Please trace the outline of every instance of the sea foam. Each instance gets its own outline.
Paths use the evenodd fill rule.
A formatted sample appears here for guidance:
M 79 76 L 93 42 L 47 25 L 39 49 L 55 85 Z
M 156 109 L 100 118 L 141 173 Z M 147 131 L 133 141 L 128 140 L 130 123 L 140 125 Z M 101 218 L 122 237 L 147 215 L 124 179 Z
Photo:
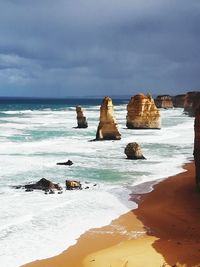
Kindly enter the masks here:
M 99 115 L 99 106 L 86 106 L 84 113 L 87 117 L 89 127 L 85 129 L 76 129 L 76 115 L 74 107 L 54 107 L 41 109 L 20 110 L 20 106 L 15 110 L 9 110 L 1 112 L 0 155 L 0 199 L 1 203 L 0 222 L 0 259 L 3 267 L 16 267 L 27 262 L 56 255 L 76 242 L 77 238 L 87 230 L 94 227 L 99 227 L 109 223 L 114 219 L 137 205 L 129 201 L 130 186 L 138 185 L 144 182 L 155 181 L 183 171 L 182 164 L 188 161 L 188 157 L 192 157 L 193 143 L 193 119 L 183 115 L 183 109 L 161 110 L 162 130 L 126 130 L 126 105 L 115 106 L 115 113 L 122 136 L 121 141 L 88 142 L 95 138 Z M 43 177 L 58 182 L 63 186 L 66 179 L 78 179 L 85 185 L 89 185 L 89 189 L 80 191 L 67 191 L 60 195 L 46 195 L 38 191 L 28 193 L 21 190 L 15 190 L 9 186 L 23 184 L 41 179 Z M 141 145 L 143 153 L 147 160 L 132 161 L 125 158 L 124 149 L 129 142 L 137 142 Z M 70 167 L 55 165 L 58 163 L 70 159 L 75 163 Z M 149 191 L 148 186 L 142 190 Z

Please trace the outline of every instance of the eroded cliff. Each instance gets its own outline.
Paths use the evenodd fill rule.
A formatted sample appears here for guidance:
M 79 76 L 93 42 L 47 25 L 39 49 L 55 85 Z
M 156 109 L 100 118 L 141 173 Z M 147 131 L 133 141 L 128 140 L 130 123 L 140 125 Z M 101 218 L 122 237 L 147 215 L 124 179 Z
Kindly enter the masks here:
M 116 120 L 114 116 L 114 108 L 113 106 L 112 99 L 108 96 L 104 98 L 100 108 L 100 120 L 97 131 L 96 136 L 96 140 L 117 140 L 121 139 L 121 134 L 120 134 L 118 129 Z
M 127 128 L 132 129 L 160 129 L 161 126 L 160 113 L 154 102 L 153 98 L 149 95 L 145 96 L 144 94 L 139 94 L 132 97 L 131 98 L 128 105 L 127 106 L 127 120 L 126 124 Z

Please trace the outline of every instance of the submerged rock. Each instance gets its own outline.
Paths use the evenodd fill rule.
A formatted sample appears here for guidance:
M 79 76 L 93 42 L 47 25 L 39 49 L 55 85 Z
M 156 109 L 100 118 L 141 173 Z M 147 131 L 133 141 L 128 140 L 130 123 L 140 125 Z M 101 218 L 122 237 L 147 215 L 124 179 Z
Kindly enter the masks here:
M 76 106 L 77 120 L 77 124 L 78 124 L 77 128 L 87 128 L 88 126 L 88 124 L 86 118 L 83 113 L 83 111 L 81 107 L 82 106 Z
M 82 189 L 82 186 L 80 182 L 75 180 L 66 180 L 65 182 L 66 186 L 66 190 L 81 189 Z
M 120 140 L 121 138 L 121 134 L 120 134 L 118 129 L 116 120 L 114 116 L 114 110 L 112 100 L 111 98 L 107 96 L 107 97 L 104 98 L 102 104 L 100 108 L 100 120 L 97 131 L 96 136 L 96 140 Z
M 60 165 L 70 166 L 74 164 L 73 163 L 71 160 L 66 161 L 68 162 L 59 162 L 55 164 Z
M 164 108 L 166 109 L 173 108 L 173 104 L 172 97 L 168 95 L 160 95 L 155 99 L 155 103 L 158 109 L 159 108 Z
M 199 190 L 200 190 L 200 105 L 199 107 L 196 111 L 195 116 L 194 130 L 195 134 L 194 143 L 194 156 L 196 172 L 196 184 Z
M 139 94 L 132 97 L 131 98 L 127 106 L 127 120 L 126 124 L 127 128 L 132 129 L 160 129 L 161 125 L 160 118 L 160 114 L 159 110 L 156 106 L 152 97 L 148 95 L 146 96 L 143 94 Z
M 195 117 L 195 113 L 196 109 L 200 106 L 200 91 L 195 91 L 191 92 L 188 92 L 186 95 L 184 103 L 184 112 L 188 114 L 188 115 L 193 117 L 194 115 Z
M 133 160 L 142 159 L 147 159 L 143 156 L 142 151 L 140 145 L 135 142 L 131 142 L 133 143 L 129 143 L 126 147 L 124 151 L 128 159 L 135 159 Z

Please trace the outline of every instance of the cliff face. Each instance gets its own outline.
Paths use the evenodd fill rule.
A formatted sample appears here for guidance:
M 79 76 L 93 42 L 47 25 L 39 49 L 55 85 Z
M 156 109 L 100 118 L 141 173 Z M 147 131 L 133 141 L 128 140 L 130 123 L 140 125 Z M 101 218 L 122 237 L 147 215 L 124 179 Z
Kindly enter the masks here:
M 117 140 L 121 139 L 121 135 L 117 127 L 117 123 L 115 118 L 114 115 L 114 110 L 112 102 L 112 99 L 109 97 L 105 97 L 100 108 L 100 120 L 96 135 L 96 140 Z
M 87 128 L 88 126 L 88 124 L 86 118 L 83 113 L 82 108 L 80 106 L 76 106 L 77 120 L 77 124 L 78 124 L 77 128 Z
M 182 95 L 177 95 L 175 96 L 173 101 L 174 107 L 183 108 L 184 108 L 184 103 L 186 95 L 184 94 L 180 94 Z
M 200 190 L 200 105 L 199 108 L 196 110 L 195 117 L 194 131 L 195 131 L 194 148 L 194 156 L 196 171 L 196 183 L 199 190 Z
M 127 106 L 127 122 L 126 124 L 127 128 L 132 129 L 158 129 L 161 127 L 160 118 L 160 113 L 154 102 L 153 98 L 150 96 L 146 96 L 143 94 L 139 94 L 132 97 L 128 105 Z
M 158 108 L 164 108 L 168 109 L 169 108 L 173 108 L 173 102 L 171 96 L 167 95 L 159 95 L 161 96 L 157 96 L 156 100 L 155 98 L 155 103 Z
M 195 116 L 195 112 L 198 107 L 199 107 L 200 103 L 200 92 L 198 91 L 194 91 L 192 92 L 188 92 L 186 95 L 184 103 L 184 112 L 188 113 L 190 117 L 191 116 Z

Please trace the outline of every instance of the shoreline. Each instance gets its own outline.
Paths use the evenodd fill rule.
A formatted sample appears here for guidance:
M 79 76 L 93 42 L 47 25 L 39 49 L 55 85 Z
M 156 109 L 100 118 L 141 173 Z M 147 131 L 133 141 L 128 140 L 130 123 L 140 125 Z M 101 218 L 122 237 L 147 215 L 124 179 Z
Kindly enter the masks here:
M 123 267 L 141 267 L 145 266 L 152 267 L 161 266 L 165 263 L 168 264 L 164 266 L 174 266 L 178 262 L 191 266 L 200 265 L 200 228 L 199 224 L 200 218 L 200 194 L 196 192 L 194 170 L 194 163 L 188 163 L 183 166 L 186 171 L 163 180 L 153 186 L 153 191 L 143 194 L 135 194 L 131 196 L 131 200 L 138 203 L 138 208 L 127 213 L 112 221 L 111 224 L 100 228 L 91 229 L 79 237 L 76 244 L 75 244 L 59 255 L 48 259 L 39 260 L 22 266 L 31 267 L 101 267 L 106 266 Z

